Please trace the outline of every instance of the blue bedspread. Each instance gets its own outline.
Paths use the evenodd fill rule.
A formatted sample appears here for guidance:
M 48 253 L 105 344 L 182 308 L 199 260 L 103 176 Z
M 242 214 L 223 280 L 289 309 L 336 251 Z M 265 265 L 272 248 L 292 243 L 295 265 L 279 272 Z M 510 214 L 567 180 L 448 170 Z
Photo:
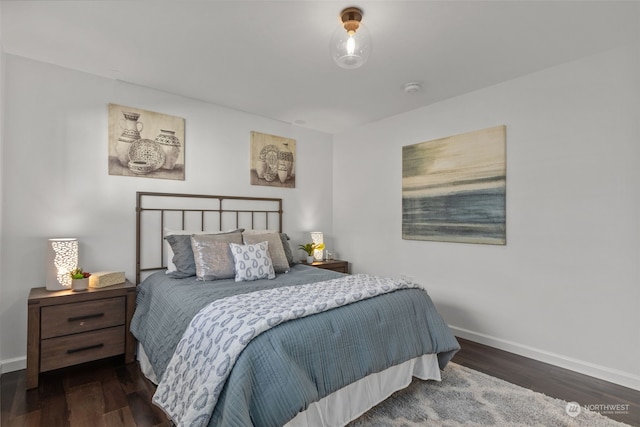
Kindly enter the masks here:
M 438 353 L 441 369 L 460 347 L 424 290 L 411 289 L 395 292 L 282 324 L 255 338 L 240 355 L 228 379 L 210 421 L 209 426 L 281 426 L 313 402 L 362 377 L 423 354 Z M 162 272 L 154 274 L 139 286 L 138 305 L 131 326 L 132 332 L 143 346 L 159 379 L 162 375 L 177 344 L 191 319 L 200 309 L 213 300 L 236 294 L 262 289 L 327 280 L 342 274 L 299 265 L 286 274 L 280 275 L 276 280 L 238 283 L 232 281 L 201 282 L 194 279 L 169 279 Z

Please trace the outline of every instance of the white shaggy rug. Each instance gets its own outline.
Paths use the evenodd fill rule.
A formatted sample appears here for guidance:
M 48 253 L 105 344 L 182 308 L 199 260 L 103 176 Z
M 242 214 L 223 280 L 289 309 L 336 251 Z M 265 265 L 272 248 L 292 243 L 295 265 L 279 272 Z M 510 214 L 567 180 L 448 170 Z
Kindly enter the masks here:
M 508 427 L 512 426 L 595 427 L 619 427 L 627 425 L 561 400 L 552 398 L 450 362 L 442 372 L 442 382 L 414 380 L 407 388 L 398 392 L 348 425 L 348 427 L 362 427 L 366 426 L 385 427 L 435 426 L 451 427 L 462 426 L 491 426 Z

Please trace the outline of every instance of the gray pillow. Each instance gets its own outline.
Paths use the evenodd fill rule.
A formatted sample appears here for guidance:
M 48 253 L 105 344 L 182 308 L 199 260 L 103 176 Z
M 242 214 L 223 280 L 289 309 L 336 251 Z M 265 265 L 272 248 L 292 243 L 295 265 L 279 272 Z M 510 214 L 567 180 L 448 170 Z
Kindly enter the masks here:
M 276 273 L 284 273 L 288 272 L 290 268 L 280 235 L 280 233 L 274 232 L 273 233 L 257 234 L 251 234 L 243 233 L 244 244 L 255 244 L 266 241 L 269 243 L 268 248 L 269 254 L 273 264 Z
M 289 241 L 289 236 L 285 233 L 280 233 L 280 237 L 282 242 L 283 247 L 289 266 L 293 266 L 295 263 L 292 250 Z
M 233 278 L 235 277 L 234 259 L 230 247 L 230 243 L 241 243 L 241 236 L 238 234 L 229 234 L 225 235 L 195 235 L 191 236 L 191 240 L 196 270 L 196 276 L 202 280 L 215 280 Z
M 165 236 L 165 239 L 170 245 L 174 255 L 172 260 L 176 267 L 176 271 L 170 272 L 169 271 L 168 276 L 174 278 L 184 278 L 194 276 L 196 275 L 196 269 L 192 246 L 191 243 L 191 235 L 175 234 L 171 235 Z M 239 236 L 240 243 L 242 243 L 242 232 L 245 229 L 238 229 L 227 232 L 210 235 L 225 235 L 234 234 Z

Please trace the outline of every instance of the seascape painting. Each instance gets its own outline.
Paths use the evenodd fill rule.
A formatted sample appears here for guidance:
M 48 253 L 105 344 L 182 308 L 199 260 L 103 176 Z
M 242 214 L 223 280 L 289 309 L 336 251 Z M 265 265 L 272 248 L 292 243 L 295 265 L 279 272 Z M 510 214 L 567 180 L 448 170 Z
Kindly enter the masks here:
M 506 126 L 498 126 L 491 128 L 402 147 L 402 239 L 502 245 L 506 245 Z

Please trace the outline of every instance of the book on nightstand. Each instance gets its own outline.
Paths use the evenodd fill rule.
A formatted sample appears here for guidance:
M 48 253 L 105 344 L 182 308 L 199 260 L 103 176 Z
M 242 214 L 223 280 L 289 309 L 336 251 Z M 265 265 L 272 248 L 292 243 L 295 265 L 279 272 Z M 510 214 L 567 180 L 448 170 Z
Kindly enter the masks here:
M 91 274 L 89 278 L 89 287 L 94 288 L 101 288 L 123 283 L 125 282 L 125 276 L 124 272 L 96 272 Z

